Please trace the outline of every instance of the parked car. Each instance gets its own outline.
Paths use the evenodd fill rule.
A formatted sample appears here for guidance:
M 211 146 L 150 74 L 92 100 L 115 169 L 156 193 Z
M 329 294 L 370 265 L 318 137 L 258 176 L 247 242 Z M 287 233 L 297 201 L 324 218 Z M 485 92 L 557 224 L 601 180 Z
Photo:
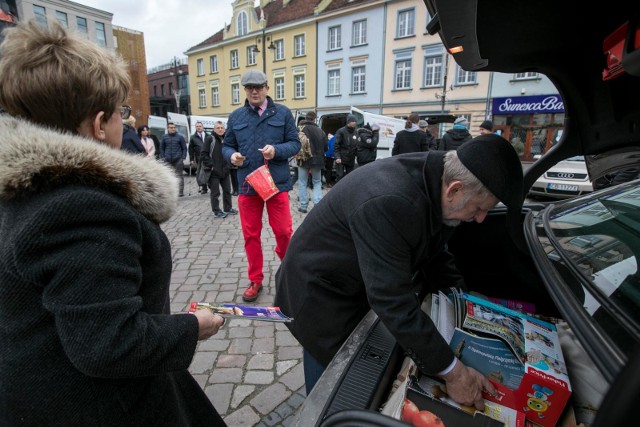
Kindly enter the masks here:
M 482 223 L 462 223 L 448 244 L 469 289 L 485 295 L 534 303 L 538 313 L 564 320 L 574 340 L 564 353 L 573 386 L 571 406 L 584 424 L 599 427 L 635 425 L 640 397 L 640 179 L 549 204 L 527 202 L 520 217 L 509 218 L 509 227 L 505 227 L 506 210 L 499 204 Z M 503 2 L 456 0 L 424 0 L 431 18 L 426 31 L 439 35 L 461 69 L 480 72 L 543 73 L 556 85 L 563 99 L 566 119 L 562 137 L 524 172 L 525 195 L 544 173 L 561 161 L 576 156 L 585 156 L 590 181 L 622 168 L 638 166 L 640 154 L 640 4 L 616 0 L 587 9 L 575 0 L 566 2 L 514 0 Z M 294 418 L 291 426 L 398 426 L 407 424 L 379 413 L 405 354 L 374 312 L 369 312 L 339 351 Z M 585 371 L 594 377 L 579 380 L 575 367 L 578 353 Z M 579 401 L 592 401 L 592 408 L 579 407 Z
M 560 162 L 543 173 L 533 184 L 529 191 L 529 195 L 557 199 L 564 199 L 592 192 L 593 188 L 586 165 L 584 156 L 573 156 Z

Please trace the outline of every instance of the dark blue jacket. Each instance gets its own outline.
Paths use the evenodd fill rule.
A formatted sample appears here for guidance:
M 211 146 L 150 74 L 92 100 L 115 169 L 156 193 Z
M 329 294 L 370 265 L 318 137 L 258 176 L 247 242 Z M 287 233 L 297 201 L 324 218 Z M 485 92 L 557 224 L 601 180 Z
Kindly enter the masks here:
M 294 118 L 291 112 L 286 106 L 274 103 L 271 98 L 267 97 L 268 105 L 261 117 L 245 100 L 245 105 L 235 110 L 229 117 L 223 145 L 223 155 L 226 161 L 231 163 L 231 157 L 235 152 L 239 152 L 246 157 L 242 166 L 238 168 L 238 182 L 241 186 L 240 191 L 244 194 L 253 195 L 257 194 L 245 180 L 248 175 L 259 167 L 265 164 L 263 153 L 257 150 L 271 144 L 275 149 L 275 157 L 267 163 L 275 184 L 280 191 L 291 191 L 292 183 L 289 166 L 289 158 L 300 152 L 301 146 Z
M 186 159 L 187 153 L 187 146 L 184 137 L 180 134 L 176 132 L 176 133 L 172 135 L 168 133 L 164 134 L 160 142 L 160 159 L 165 160 L 170 163 L 173 163 L 181 159 Z
M 140 140 L 140 139 L 135 129 L 128 125 L 123 125 L 123 137 L 121 146 L 121 150 L 130 152 L 134 154 L 146 154 L 146 151 Z

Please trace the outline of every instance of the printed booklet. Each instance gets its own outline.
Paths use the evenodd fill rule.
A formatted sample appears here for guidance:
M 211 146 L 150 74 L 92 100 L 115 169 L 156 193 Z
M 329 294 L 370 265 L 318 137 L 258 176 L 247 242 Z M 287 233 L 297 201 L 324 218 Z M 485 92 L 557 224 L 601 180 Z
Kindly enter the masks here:
M 223 317 L 232 318 L 239 318 L 253 320 L 279 322 L 291 322 L 293 318 L 288 317 L 282 313 L 278 307 L 251 306 L 226 303 L 221 304 L 202 302 L 192 302 L 189 309 L 189 313 L 192 313 L 199 309 L 206 308 Z

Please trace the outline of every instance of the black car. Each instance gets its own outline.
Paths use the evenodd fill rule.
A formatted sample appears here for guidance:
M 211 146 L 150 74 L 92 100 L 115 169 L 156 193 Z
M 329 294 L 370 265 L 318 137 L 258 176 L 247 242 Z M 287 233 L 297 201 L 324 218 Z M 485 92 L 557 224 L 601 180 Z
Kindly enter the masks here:
M 585 371 L 592 373 L 601 386 L 595 387 L 602 398 L 593 398 L 592 418 L 584 421 L 586 425 L 603 426 L 637 425 L 635 410 L 640 404 L 640 179 L 551 204 L 526 203 L 519 218 L 511 218 L 505 228 L 506 212 L 499 204 L 482 223 L 462 223 L 448 245 L 469 288 L 482 294 L 534 302 L 540 313 L 565 321 L 576 341 L 576 348 L 585 355 Z M 640 3 L 617 0 L 585 7 L 583 2 L 569 1 L 424 0 L 431 18 L 426 31 L 439 36 L 460 67 L 467 71 L 512 73 L 537 72 L 546 75 L 556 86 L 564 102 L 565 118 L 563 137 L 524 171 L 525 193 L 546 170 L 568 157 L 585 156 L 591 182 L 620 170 L 639 166 L 640 154 Z M 379 413 L 405 354 L 374 313 L 370 311 L 340 350 L 297 414 L 294 426 L 391 426 L 407 424 Z M 572 377 L 574 392 L 571 405 L 582 396 L 592 397 L 581 381 Z M 575 355 L 565 353 L 565 359 L 569 365 Z

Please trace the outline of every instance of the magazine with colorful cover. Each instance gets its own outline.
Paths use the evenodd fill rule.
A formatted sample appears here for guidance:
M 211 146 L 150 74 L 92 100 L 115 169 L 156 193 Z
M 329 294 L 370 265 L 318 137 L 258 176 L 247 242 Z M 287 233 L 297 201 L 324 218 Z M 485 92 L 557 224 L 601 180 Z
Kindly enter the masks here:
M 216 303 L 198 302 L 191 302 L 189 312 L 191 313 L 199 309 L 206 308 L 223 317 L 232 318 L 239 318 L 253 320 L 279 322 L 290 322 L 294 319 L 287 316 L 277 307 L 253 306 L 224 303 L 220 304 Z

